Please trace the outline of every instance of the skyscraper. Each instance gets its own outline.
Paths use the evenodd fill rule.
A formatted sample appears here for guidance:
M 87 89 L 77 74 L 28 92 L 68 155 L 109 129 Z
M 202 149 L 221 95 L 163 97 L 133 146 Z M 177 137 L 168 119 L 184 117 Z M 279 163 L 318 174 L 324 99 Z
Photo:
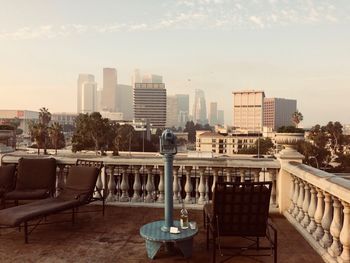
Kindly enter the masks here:
M 95 81 L 95 79 L 93 75 L 89 74 L 79 74 L 77 84 L 77 113 L 82 113 L 82 94 L 83 84 L 86 83 L 94 83 Z
M 220 125 L 224 125 L 225 124 L 224 121 L 224 110 L 218 110 L 218 124 Z
M 206 104 L 204 92 L 205 91 L 198 89 L 195 90 L 195 95 L 193 109 L 193 119 L 194 123 L 205 124 L 208 122 L 207 119 L 207 115 Z
M 81 113 L 91 113 L 95 111 L 97 111 L 96 105 L 97 99 L 97 83 L 95 82 L 84 82 L 82 85 L 82 92 L 81 96 L 82 100 L 81 109 Z
M 175 96 L 167 96 L 167 100 L 166 123 L 166 127 L 170 127 L 169 128 L 178 126 L 178 112 L 179 112 L 178 108 L 178 104 L 177 97 Z
M 135 83 L 134 92 L 134 113 L 136 121 L 149 121 L 153 128 L 164 128 L 166 124 L 166 91 L 164 83 Z
M 243 91 L 233 92 L 233 125 L 236 129 L 254 132 L 261 132 L 263 127 L 263 108 L 265 93 L 262 91 L 247 90 L 249 91 Z
M 218 124 L 218 117 L 217 102 L 211 102 L 209 108 L 209 115 L 208 120 L 209 118 L 209 124 L 213 126 L 217 124 Z
M 187 94 L 176 94 L 178 109 L 178 126 L 185 127 L 186 124 L 189 119 L 189 95 Z
M 117 107 L 117 72 L 115 68 L 103 68 L 103 86 L 101 102 L 101 109 L 105 111 L 115 112 L 119 110 Z
M 133 91 L 132 86 L 129 85 L 119 84 L 117 85 L 119 94 L 117 102 L 118 102 L 119 111 L 123 113 L 123 116 L 124 120 L 132 120 L 134 116 L 133 111 Z
M 149 74 L 144 74 L 142 79 L 142 83 L 163 83 L 163 77 L 159 75 Z
M 280 98 L 264 98 L 264 115 L 263 113 L 264 119 L 264 126 L 271 128 L 276 131 L 279 127 L 284 126 L 293 126 L 292 117 L 293 113 L 297 111 L 297 101 L 295 100 Z

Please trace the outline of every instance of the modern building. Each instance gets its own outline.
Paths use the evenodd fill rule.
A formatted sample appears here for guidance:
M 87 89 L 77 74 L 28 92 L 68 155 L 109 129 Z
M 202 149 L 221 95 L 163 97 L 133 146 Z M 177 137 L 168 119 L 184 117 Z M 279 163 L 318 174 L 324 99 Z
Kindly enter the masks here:
M 174 127 L 178 127 L 178 114 L 179 110 L 178 109 L 178 101 L 176 96 L 167 96 L 167 102 L 166 121 L 166 127 L 170 127 L 168 128 Z
M 23 110 L 0 110 L 0 124 L 2 123 L 6 123 L 11 120 L 17 118 L 19 119 L 20 123 L 19 128 L 23 130 L 23 134 L 26 136 L 30 135 L 29 134 L 29 125 L 30 121 L 38 122 L 39 118 L 39 112 L 35 111 Z
M 233 92 L 233 126 L 238 130 L 250 132 L 262 132 L 263 126 L 263 111 L 264 99 L 265 95 L 263 91 L 246 90 L 248 91 L 241 91 Z
M 217 102 L 211 102 L 209 105 L 209 116 L 208 114 L 209 124 L 212 126 L 216 126 L 214 125 L 218 124 L 218 115 Z
M 263 122 L 263 126 L 270 128 L 275 131 L 282 126 L 290 126 L 294 125 L 292 121 L 292 117 L 293 113 L 297 111 L 297 102 L 296 100 L 280 98 L 264 98 L 263 117 L 264 115 Z
M 103 85 L 101 101 L 101 109 L 105 111 L 115 112 L 120 110 L 117 107 L 117 72 L 115 68 L 103 68 Z
M 205 97 L 204 91 L 199 89 L 196 89 L 195 91 L 195 95 L 193 109 L 193 116 L 192 114 L 193 121 L 194 123 L 198 123 L 203 125 L 208 123 L 207 117 L 207 113 Z
M 82 101 L 83 99 L 82 94 L 84 85 L 85 85 L 88 83 L 95 83 L 95 80 L 94 75 L 88 74 L 80 74 L 78 75 L 77 86 L 77 113 L 81 113 L 82 111 Z
M 223 125 L 225 124 L 224 119 L 224 110 L 218 110 L 218 121 L 217 121 L 219 125 Z
M 98 110 L 97 107 L 97 83 L 95 82 L 85 82 L 82 84 L 81 97 L 81 113 L 90 113 L 94 112 Z
M 134 118 L 133 107 L 133 87 L 129 85 L 119 84 L 117 85 L 119 94 L 117 102 L 119 110 L 123 115 L 124 120 L 131 120 Z
M 178 126 L 185 127 L 186 124 L 189 119 L 189 95 L 187 94 L 176 94 L 178 109 Z
M 144 74 L 142 79 L 142 83 L 163 83 L 163 77 L 159 75 L 149 74 Z
M 208 131 L 196 131 L 196 152 L 211 152 L 217 154 L 222 154 L 230 156 L 237 154 L 240 149 L 252 147 L 254 146 L 256 141 L 259 137 L 258 133 L 241 132 L 235 133 L 220 133 Z
M 52 113 L 51 118 L 51 122 L 57 122 L 61 125 L 71 125 L 75 126 L 75 119 L 77 118 L 78 114 L 74 113 L 58 112 L 60 113 Z
M 100 113 L 103 118 L 107 118 L 113 121 L 119 121 L 123 120 L 123 113 L 119 112 L 102 111 Z
M 152 128 L 164 128 L 166 125 L 166 91 L 164 83 L 135 83 L 134 91 L 133 95 L 134 103 L 134 115 L 136 121 L 149 121 Z

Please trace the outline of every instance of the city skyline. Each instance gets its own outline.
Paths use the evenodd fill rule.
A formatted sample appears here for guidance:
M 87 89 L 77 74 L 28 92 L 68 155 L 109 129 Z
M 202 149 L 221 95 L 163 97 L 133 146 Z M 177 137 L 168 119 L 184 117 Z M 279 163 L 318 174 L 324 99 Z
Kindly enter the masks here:
M 218 108 L 225 110 L 225 123 L 232 123 L 231 104 L 231 93 L 240 90 L 264 90 L 267 97 L 288 98 L 298 100 L 298 108 L 304 115 L 302 126 L 307 127 L 332 121 L 339 121 L 344 124 L 350 123 L 350 116 L 342 113 L 349 111 L 350 61 L 350 36 L 348 32 L 350 21 L 350 4 L 345 1 L 262 1 L 258 3 L 251 1 L 200 0 L 194 1 L 152 1 L 147 3 L 139 1 L 105 1 L 101 4 L 95 1 L 33 1 L 29 5 L 17 0 L 3 3 L 0 12 L 0 70 L 1 108 L 37 110 L 45 106 L 52 112 L 76 112 L 76 76 L 80 73 L 93 74 L 100 90 L 102 86 L 102 68 L 109 67 L 116 68 L 118 72 L 118 83 L 130 85 L 134 69 L 139 68 L 146 73 L 162 74 L 169 94 L 189 94 L 192 108 L 195 89 L 202 89 L 209 100 L 218 102 Z

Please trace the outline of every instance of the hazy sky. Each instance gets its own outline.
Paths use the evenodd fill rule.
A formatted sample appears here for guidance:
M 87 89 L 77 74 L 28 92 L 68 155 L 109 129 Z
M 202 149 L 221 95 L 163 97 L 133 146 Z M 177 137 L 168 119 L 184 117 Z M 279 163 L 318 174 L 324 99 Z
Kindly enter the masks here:
M 162 75 L 169 94 L 188 93 L 193 98 L 195 87 L 205 90 L 207 103 L 217 101 L 220 108 L 225 110 L 226 122 L 231 122 L 232 91 L 247 89 L 264 90 L 267 97 L 280 97 L 297 99 L 299 109 L 304 115 L 303 126 L 310 126 L 316 123 L 322 124 L 330 120 L 350 123 L 350 0 L 272 0 L 268 1 L 250 0 L 181 0 L 177 1 L 153 0 L 126 1 L 86 0 L 0 0 L 0 109 L 22 109 L 37 110 L 45 105 L 52 112 L 61 111 L 76 112 L 76 85 L 78 73 L 95 74 L 98 84 L 102 88 L 102 67 L 117 67 L 119 83 L 129 84 L 133 70 L 138 67 L 142 72 Z

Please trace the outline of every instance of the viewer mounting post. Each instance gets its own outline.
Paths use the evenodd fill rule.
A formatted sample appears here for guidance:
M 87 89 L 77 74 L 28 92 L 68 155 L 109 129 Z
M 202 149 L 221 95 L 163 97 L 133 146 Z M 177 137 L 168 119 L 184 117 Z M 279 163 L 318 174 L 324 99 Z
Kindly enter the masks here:
M 164 209 L 165 217 L 165 224 L 160 229 L 165 232 L 169 232 L 170 228 L 174 225 L 173 220 L 173 162 L 174 156 L 177 152 L 176 140 L 176 136 L 174 134 L 170 129 L 166 129 L 160 137 L 160 152 L 163 156 L 164 163 L 165 181 L 165 205 Z

